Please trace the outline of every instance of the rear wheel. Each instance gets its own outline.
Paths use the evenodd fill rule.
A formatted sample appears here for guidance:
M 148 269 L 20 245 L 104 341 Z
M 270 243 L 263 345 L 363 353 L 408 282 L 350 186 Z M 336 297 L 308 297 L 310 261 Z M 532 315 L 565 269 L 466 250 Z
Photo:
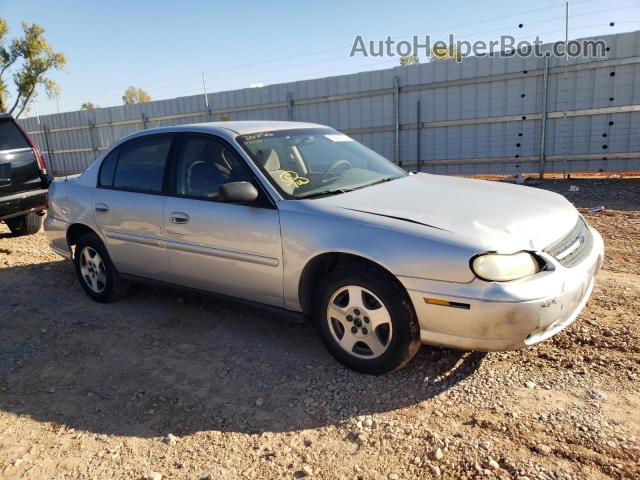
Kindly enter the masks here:
M 79 281 L 87 294 L 97 302 L 105 303 L 117 300 L 128 293 L 130 283 L 123 279 L 113 264 L 106 248 L 98 236 L 92 233 L 87 233 L 80 238 L 76 245 L 74 256 L 74 262 Z
M 21 236 L 35 234 L 40 230 L 43 222 L 43 216 L 35 212 L 32 212 L 23 216 L 11 218 L 5 221 L 10 230 L 14 235 Z
M 397 280 L 379 269 L 361 265 L 345 265 L 329 273 L 322 283 L 317 300 L 315 320 L 326 346 L 336 359 L 346 366 L 363 373 L 378 375 L 399 369 L 414 357 L 421 345 L 419 327 L 415 313 L 405 291 L 397 284 Z

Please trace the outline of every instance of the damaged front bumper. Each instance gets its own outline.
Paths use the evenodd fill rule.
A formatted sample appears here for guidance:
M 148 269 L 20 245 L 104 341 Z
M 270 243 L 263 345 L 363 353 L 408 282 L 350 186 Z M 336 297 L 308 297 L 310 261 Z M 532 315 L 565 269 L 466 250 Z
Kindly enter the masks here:
M 402 277 L 398 278 L 407 289 L 420 323 L 422 343 L 467 350 L 494 351 L 517 349 L 540 342 L 556 334 L 574 321 L 588 300 L 603 259 L 604 245 L 601 237 L 595 229 L 590 229 L 593 239 L 590 252 L 576 265 L 570 268 L 564 267 L 554 258 L 544 252 L 538 253 L 547 263 L 548 269 L 530 277 L 510 282 L 488 282 L 478 279 L 466 284 Z

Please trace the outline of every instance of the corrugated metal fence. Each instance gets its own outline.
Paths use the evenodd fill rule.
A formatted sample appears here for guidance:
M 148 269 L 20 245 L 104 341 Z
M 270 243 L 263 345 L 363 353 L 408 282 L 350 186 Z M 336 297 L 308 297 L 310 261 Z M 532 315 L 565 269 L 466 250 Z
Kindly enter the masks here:
M 453 61 L 439 62 L 209 94 L 207 110 L 203 95 L 43 116 L 19 121 L 40 145 L 55 173 L 73 173 L 82 171 L 110 144 L 124 135 L 151 127 L 212 121 L 239 120 L 291 120 L 315 122 L 333 126 L 403 166 L 428 172 L 458 175 L 498 173 L 538 172 L 543 163 L 545 172 L 640 171 L 640 35 L 639 31 L 602 37 L 608 44 L 607 58 L 549 59 L 520 57 L 485 59 L 470 57 L 459 63 Z

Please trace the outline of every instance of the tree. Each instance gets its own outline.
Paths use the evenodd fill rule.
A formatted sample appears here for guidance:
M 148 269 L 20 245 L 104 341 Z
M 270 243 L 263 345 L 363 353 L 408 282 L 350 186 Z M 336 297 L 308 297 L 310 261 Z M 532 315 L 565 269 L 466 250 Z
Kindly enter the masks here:
M 124 103 L 126 104 L 145 103 L 151 101 L 151 96 L 145 91 L 143 89 L 131 86 L 126 89 L 122 98 Z
M 401 56 L 400 59 L 400 66 L 404 66 L 412 64 L 419 64 L 420 62 L 418 56 L 412 55 L 409 55 L 405 56 Z
M 48 71 L 62 70 L 66 63 L 66 57 L 62 53 L 54 51 L 44 36 L 45 30 L 38 23 L 30 24 L 22 22 L 23 36 L 8 40 L 8 22 L 0 16 L 0 111 L 10 113 L 17 119 L 27 108 L 29 101 L 37 96 L 37 87 L 41 85 L 49 98 L 55 98 L 59 92 L 59 87 L 56 82 L 45 76 Z M 15 98 L 11 101 L 8 86 L 4 77 L 13 71 L 12 79 L 15 87 Z
M 86 102 L 81 105 L 81 110 L 85 110 L 90 111 L 96 109 L 94 108 L 99 108 L 99 106 L 94 104 L 91 102 Z
M 434 45 L 431 50 L 430 55 L 430 61 L 433 62 L 440 61 L 444 61 L 455 58 L 457 61 L 461 61 L 463 55 L 458 51 L 454 45 L 447 46 L 444 42 L 440 42 L 439 41 L 440 45 Z

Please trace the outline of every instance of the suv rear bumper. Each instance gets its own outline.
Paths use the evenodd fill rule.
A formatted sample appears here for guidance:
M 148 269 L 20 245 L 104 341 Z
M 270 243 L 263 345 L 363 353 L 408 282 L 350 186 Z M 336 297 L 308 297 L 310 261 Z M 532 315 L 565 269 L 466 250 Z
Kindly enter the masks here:
M 44 210 L 47 206 L 47 189 L 40 189 L 27 191 L 0 197 L 0 220 L 4 220 L 15 217 L 21 216 L 30 213 Z

